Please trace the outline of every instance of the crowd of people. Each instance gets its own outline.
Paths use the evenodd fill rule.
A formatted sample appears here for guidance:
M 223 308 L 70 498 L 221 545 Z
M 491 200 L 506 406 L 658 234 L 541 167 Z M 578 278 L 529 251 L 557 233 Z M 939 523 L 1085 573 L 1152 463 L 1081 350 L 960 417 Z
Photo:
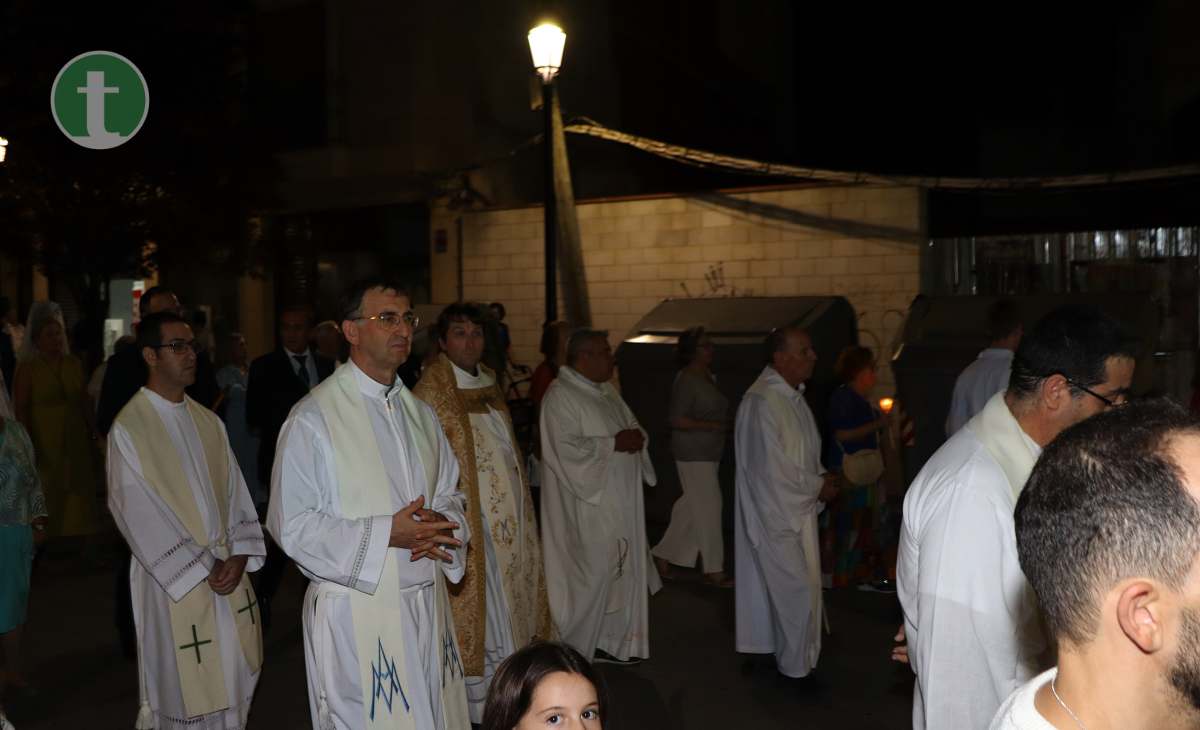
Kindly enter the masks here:
M 402 285 L 383 278 L 358 283 L 345 292 L 338 318 L 317 324 L 309 308 L 288 306 L 279 314 L 278 349 L 250 362 L 242 335 L 233 332 L 208 354 L 173 292 L 158 286 L 142 295 L 135 340 L 114 350 L 89 401 L 82 364 L 69 351 L 60 309 L 36 303 L 12 359 L 12 400 L 0 402 L 0 642 L 4 683 L 21 687 L 20 645 L 35 550 L 44 543 L 74 545 L 99 531 L 98 479 L 125 550 L 116 574 L 117 629 L 139 672 L 138 728 L 244 728 L 260 675 L 277 589 L 290 562 L 308 579 L 301 611 L 309 708 L 314 728 L 601 728 L 610 702 L 591 663 L 633 664 L 650 659 L 649 598 L 683 569 L 699 569 L 703 586 L 734 591 L 737 651 L 806 693 L 812 690 L 825 624 L 823 591 L 836 586 L 897 593 L 904 618 L 892 656 L 914 670 L 913 728 L 1193 727 L 1200 716 L 1200 504 L 1200 423 L 1166 400 L 1129 404 L 1135 356 L 1116 323 L 1093 308 L 1060 307 L 1026 330 L 1013 302 L 1001 301 L 989 313 L 989 346 L 957 379 L 947 425 L 949 439 L 922 468 L 899 504 L 884 481 L 892 416 L 873 402 L 878 376 L 874 353 L 855 345 L 835 355 L 839 383 L 817 418 L 805 392 L 821 352 L 805 329 L 785 325 L 765 337 L 763 371 L 735 405 L 716 384 L 714 339 L 700 326 L 681 333 L 676 348 L 678 371 L 669 395 L 670 452 L 683 488 L 665 533 L 652 548 L 647 536 L 643 487 L 657 482 L 646 430 L 612 383 L 616 362 L 607 332 L 547 323 L 529 394 L 538 412 L 533 445 L 517 437 L 503 373 L 486 364 L 500 309 L 455 302 L 428 326 L 437 351 L 426 358 L 411 389 L 400 377 L 421 323 Z M 731 442 L 736 462 L 733 559 L 725 558 L 719 466 Z M 541 485 L 538 512 L 530 483 Z

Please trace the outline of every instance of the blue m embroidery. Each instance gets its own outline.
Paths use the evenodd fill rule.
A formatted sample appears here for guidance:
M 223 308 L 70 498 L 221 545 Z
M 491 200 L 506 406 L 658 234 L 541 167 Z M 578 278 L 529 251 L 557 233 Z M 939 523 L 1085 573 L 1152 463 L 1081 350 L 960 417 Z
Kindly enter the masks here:
M 370 711 L 370 720 L 374 720 L 378 701 L 381 697 L 389 715 L 392 713 L 394 697 L 398 694 L 403 703 L 405 712 L 409 712 L 410 707 L 400 682 L 395 660 L 387 655 L 379 638 L 377 662 L 371 661 L 372 681 L 372 699 Z
M 464 669 L 459 656 L 452 629 L 446 628 L 442 640 L 442 686 L 445 687 L 447 680 L 447 669 L 449 672 L 451 681 L 465 676 Z

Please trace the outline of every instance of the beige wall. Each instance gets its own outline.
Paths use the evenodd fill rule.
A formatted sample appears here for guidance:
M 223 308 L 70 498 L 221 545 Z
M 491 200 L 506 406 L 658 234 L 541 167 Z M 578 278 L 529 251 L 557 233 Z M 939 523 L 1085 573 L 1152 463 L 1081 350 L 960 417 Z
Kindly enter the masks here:
M 901 313 L 918 291 L 919 245 L 924 236 L 923 194 L 915 188 L 809 187 L 697 196 L 579 203 L 578 210 L 594 326 L 610 330 L 614 345 L 654 306 L 666 297 L 750 295 L 844 295 L 860 314 L 861 341 L 874 349 L 887 348 L 902 320 Z M 446 228 L 450 250 L 433 256 L 434 302 L 447 303 L 456 297 L 455 216 L 463 216 L 463 298 L 506 304 L 515 360 L 532 365 L 540 361 L 537 347 L 544 310 L 542 211 L 536 208 L 458 212 L 434 210 L 431 229 Z M 881 389 L 887 389 L 892 377 L 885 367 L 881 372 Z M 714 284 L 705 278 L 719 270 L 723 278 Z

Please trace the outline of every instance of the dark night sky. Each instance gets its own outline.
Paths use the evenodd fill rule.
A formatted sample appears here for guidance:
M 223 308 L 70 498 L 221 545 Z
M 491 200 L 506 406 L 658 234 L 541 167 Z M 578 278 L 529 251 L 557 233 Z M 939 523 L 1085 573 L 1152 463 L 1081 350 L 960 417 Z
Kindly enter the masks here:
M 750 0 L 734 3 L 717 0 L 612 0 L 611 72 L 620 79 L 619 108 L 611 119 L 594 112 L 577 67 L 564 69 L 562 84 L 565 108 L 630 132 L 715 151 L 815 167 L 901 174 L 1001 177 L 1109 172 L 1195 162 L 1200 158 L 1200 52 L 1190 30 L 1200 26 L 1200 5 L 1168 2 L 1129 3 L 1113 11 L 1069 12 L 1050 3 L 957 4 L 944 11 L 910 4 L 883 9 L 859 5 Z M 949 235 L 980 227 L 996 230 L 1196 223 L 1194 185 L 1143 186 L 1106 195 L 973 196 L 935 194 L 931 201 L 933 223 Z M 636 171 L 635 193 L 764 183 L 764 179 L 703 174 L 599 142 L 570 139 L 579 196 L 620 194 L 615 169 Z M 568 39 L 568 54 L 589 51 Z
M 973 175 L 1060 174 L 1157 165 L 1195 158 L 1194 132 L 1187 123 L 1200 98 L 1197 44 L 1182 28 L 1196 28 L 1200 13 L 1192 4 L 1154 2 L 1130 3 L 1116 12 L 1089 15 L 1056 13 L 1052 3 L 958 4 L 954 12 L 926 12 L 909 4 L 882 11 L 858 5 L 756 1 L 737 4 L 756 9 L 729 13 L 730 3 L 714 0 L 650 3 L 622 0 L 613 3 L 623 76 L 630 77 L 632 64 L 649 65 L 665 73 L 626 90 L 629 123 L 698 144 L 817 166 L 899 172 Z M 645 5 L 659 6 L 658 27 L 683 21 L 689 30 L 658 43 L 659 53 L 646 57 L 653 26 L 641 26 Z M 756 52 L 758 46 L 774 47 L 774 53 Z
M 525 30 L 539 14 L 556 15 L 569 34 L 561 91 L 566 114 L 587 115 L 617 129 L 710 150 L 808 166 L 893 173 L 978 176 L 1055 175 L 1142 168 L 1197 160 L 1200 101 L 1199 4 L 1156 0 L 1073 13 L 1046 2 L 959 3 L 932 10 L 928 4 L 872 5 L 761 0 L 499 0 L 473 7 L 393 6 L 358 0 L 330 1 L 342 14 L 342 24 L 386 25 L 401 77 L 419 82 L 392 86 L 389 94 L 409 96 L 377 118 L 375 109 L 360 110 L 360 127 L 368 129 L 386 117 L 398 131 L 392 143 L 420 147 L 435 133 L 448 155 L 409 155 L 429 172 L 495 158 L 541 130 L 540 115 L 528 111 Z M 172 32 L 191 36 L 188 5 L 129 3 L 125 15 L 105 9 L 73 12 L 27 0 L 10 0 L 0 36 L 22 43 L 24 57 L 0 53 L 0 97 L 27 86 L 28 114 L 42 114 L 44 89 L 61 61 L 84 47 L 130 47 L 155 84 L 146 145 L 167 143 L 174 128 L 163 123 L 165 109 L 188 121 L 189 92 L 203 76 L 183 53 L 170 53 Z M 323 144 L 328 105 L 322 43 L 329 6 L 317 0 L 264 0 L 244 4 L 248 74 L 248 107 L 263 139 L 295 149 Z M 577 195 L 582 198 L 764 184 L 772 180 L 708 174 L 594 140 L 569 138 Z M 511 189 L 498 202 L 536 202 L 540 197 L 540 155 L 532 147 L 510 162 Z M 177 77 L 182 63 L 187 84 L 161 83 Z M 276 54 L 267 64 L 257 54 L 264 48 Z M 227 131 L 214 125 L 210 135 L 219 140 Z M 13 112 L 0 107 L 0 124 Z M 350 40 L 342 52 L 360 52 Z

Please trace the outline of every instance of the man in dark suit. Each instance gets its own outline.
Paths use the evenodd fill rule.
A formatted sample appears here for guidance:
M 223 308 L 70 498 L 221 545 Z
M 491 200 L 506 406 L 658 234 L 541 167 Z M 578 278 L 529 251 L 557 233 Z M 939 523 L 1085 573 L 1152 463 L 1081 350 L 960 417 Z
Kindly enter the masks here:
M 97 407 L 97 428 L 102 435 L 107 435 L 114 420 L 121 410 L 146 382 L 148 373 L 139 348 L 134 347 L 121 351 L 115 351 L 108 361 Z M 196 364 L 196 378 L 194 384 L 186 389 L 187 395 L 206 408 L 213 408 L 221 391 L 216 383 L 214 366 L 206 352 L 198 352 Z M 138 303 L 140 318 L 167 310 L 181 315 L 182 308 L 176 294 L 169 289 L 157 286 L 145 291 Z
M 246 412 L 248 425 L 259 432 L 258 469 L 259 493 L 269 498 L 271 478 L 278 435 L 293 406 L 313 388 L 333 372 L 336 363 L 309 348 L 313 316 L 306 307 L 290 306 L 281 313 L 279 330 L 280 348 L 254 360 L 250 367 L 247 386 Z M 266 563 L 258 573 L 259 585 L 257 591 L 265 630 L 270 620 L 270 604 L 287 564 L 287 558 L 274 542 L 269 542 Z M 260 506 L 260 515 L 266 515 L 265 498 Z
M 118 414 L 146 382 L 148 371 L 138 346 L 114 350 L 108 361 L 97 407 L 97 430 L 106 437 L 113 422 Z M 115 619 L 123 652 L 130 659 L 136 657 L 136 637 L 129 582 L 129 562 L 132 556 L 125 542 L 118 540 L 118 552 L 114 591 L 116 605 Z M 187 395 L 205 407 L 212 408 L 220 391 L 216 383 L 213 365 L 205 353 L 198 353 L 196 361 L 196 378 L 194 384 L 186 389 Z M 181 312 L 180 301 L 170 289 L 155 286 L 145 291 L 138 303 L 140 319 L 161 311 Z

